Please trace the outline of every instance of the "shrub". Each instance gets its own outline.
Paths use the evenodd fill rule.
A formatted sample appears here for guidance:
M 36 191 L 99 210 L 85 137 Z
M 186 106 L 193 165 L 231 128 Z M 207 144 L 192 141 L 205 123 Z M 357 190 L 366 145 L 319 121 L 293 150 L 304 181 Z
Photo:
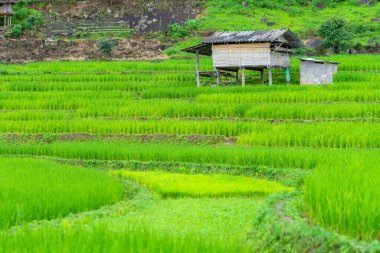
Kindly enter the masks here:
M 17 23 L 21 25 L 23 29 L 30 29 L 34 26 L 39 26 L 43 25 L 43 20 L 42 15 L 39 11 L 30 9 L 26 6 L 21 6 L 23 7 L 16 7 L 15 10 L 14 15 Z
M 22 35 L 22 30 L 23 30 L 21 25 L 14 25 L 12 28 L 12 37 L 18 38 L 19 37 Z
M 195 20 L 191 19 L 187 21 L 182 25 L 180 25 L 176 23 L 169 26 L 169 29 L 168 34 L 171 38 L 175 40 L 186 37 L 188 36 L 198 28 L 198 22 Z
M 103 40 L 98 43 L 98 49 L 100 53 L 108 55 L 112 54 L 112 53 L 114 49 L 117 45 L 117 43 L 111 40 Z

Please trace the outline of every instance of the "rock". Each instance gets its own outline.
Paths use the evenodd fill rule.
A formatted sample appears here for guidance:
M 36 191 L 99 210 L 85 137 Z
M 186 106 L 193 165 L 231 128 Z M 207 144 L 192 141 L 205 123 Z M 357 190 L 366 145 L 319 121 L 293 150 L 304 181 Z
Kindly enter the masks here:
M 327 3 L 322 2 L 318 2 L 316 5 L 316 8 L 320 10 L 324 9 L 324 7 L 325 9 L 327 5 L 325 4 Z
M 267 22 L 267 17 L 264 15 L 261 20 L 261 23 L 267 23 L 268 21 Z
M 244 7 L 248 7 L 249 5 L 249 3 L 244 1 L 242 3 L 243 8 Z
M 321 47 L 322 45 L 322 44 L 321 40 L 317 38 L 315 38 L 308 40 L 305 44 L 305 45 L 307 48 L 311 48 L 316 49 Z
M 359 0 L 359 5 L 364 5 L 369 3 L 369 0 Z
M 371 44 L 375 44 L 379 41 L 378 40 L 377 38 L 373 38 L 367 41 L 369 42 L 366 43 Z
M 328 55 L 335 54 L 335 52 L 333 48 L 331 47 L 326 50 L 326 55 Z
M 380 22 L 380 18 L 374 18 L 370 21 L 375 22 Z
M 215 33 L 215 31 L 199 31 L 199 35 L 202 37 L 208 37 Z
M 350 50 L 349 48 L 349 53 L 352 54 L 357 54 L 358 52 L 356 49 L 352 48 Z
M 147 6 L 147 11 L 149 12 L 153 12 L 154 10 L 154 4 L 152 3 L 148 3 Z
M 274 26 L 275 24 L 275 22 L 267 22 L 267 26 Z

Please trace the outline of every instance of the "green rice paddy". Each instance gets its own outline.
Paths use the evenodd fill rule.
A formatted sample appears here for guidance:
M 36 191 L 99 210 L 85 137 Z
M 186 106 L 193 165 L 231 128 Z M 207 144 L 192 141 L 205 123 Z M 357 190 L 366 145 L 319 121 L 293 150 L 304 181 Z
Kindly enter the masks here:
M 239 176 L 221 175 L 192 175 L 174 174 L 159 172 L 143 172 L 121 171 L 111 173 L 120 177 L 129 179 L 139 183 L 158 193 L 162 198 L 175 197 L 201 197 L 246 196 L 264 195 L 279 192 L 291 191 L 291 188 L 282 186 L 278 183 Z
M 215 87 L 210 85 L 197 89 L 194 81 L 193 60 L 180 59 L 152 62 L 49 62 L 20 65 L 1 65 L 0 88 L 0 252 L 248 252 L 259 251 L 270 252 L 275 248 L 290 252 L 301 248 L 335 250 L 338 244 L 341 250 L 355 251 L 359 248 L 377 251 L 380 230 L 379 203 L 380 94 L 379 55 L 346 55 L 328 57 L 344 63 L 333 84 L 319 87 L 298 86 L 296 77 L 292 85 L 283 85 L 283 72 L 275 71 L 276 84 L 271 87 L 259 85 L 257 73 L 249 73 L 246 88 L 234 85 Z M 292 77 L 298 76 L 297 59 L 292 59 Z M 202 59 L 204 69 L 212 69 L 210 60 Z
M 1 204 L 0 209 L 0 229 L 6 228 L 36 220 L 61 218 L 71 213 L 76 213 L 98 208 L 105 205 L 114 203 L 123 197 L 123 185 L 119 182 L 105 173 L 99 171 L 58 164 L 50 161 L 27 158 L 5 158 L 0 158 L 0 200 Z

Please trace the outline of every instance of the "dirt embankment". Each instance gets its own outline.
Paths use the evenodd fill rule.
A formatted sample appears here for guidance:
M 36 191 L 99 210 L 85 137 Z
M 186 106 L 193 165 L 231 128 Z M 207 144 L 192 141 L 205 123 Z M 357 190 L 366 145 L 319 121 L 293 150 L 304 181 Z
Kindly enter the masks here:
M 45 25 L 27 33 L 20 39 L 10 39 L 0 40 L 0 61 L 20 63 L 34 61 L 57 60 L 97 60 L 102 59 L 117 60 L 140 59 L 151 59 L 162 58 L 162 51 L 169 46 L 169 42 L 162 42 L 155 36 L 150 36 L 150 33 L 167 30 L 172 23 L 183 23 L 187 20 L 196 17 L 202 10 L 190 0 L 116 0 L 112 1 L 106 0 L 93 0 L 91 1 L 79 1 L 61 4 L 31 4 L 32 8 L 37 9 L 44 15 Z M 114 39 L 117 45 L 113 51 L 112 55 L 104 55 L 99 52 L 97 44 L 102 37 L 116 38 L 115 34 L 131 34 L 123 39 Z M 100 39 L 96 39 L 98 34 Z
M 79 32 L 90 32 L 102 30 L 105 31 L 121 29 L 127 29 L 137 34 L 145 33 L 149 32 L 166 31 L 171 24 L 176 23 L 182 24 L 187 20 L 197 17 L 201 11 L 201 5 L 196 4 L 190 0 L 128 0 L 130 1 L 121 0 L 117 1 L 97 0 L 91 1 L 60 4 L 48 4 L 41 7 L 35 4 L 34 8 L 38 9 L 44 16 L 47 21 L 42 30 L 48 36 L 52 36 L 58 34 L 75 34 Z
M 111 55 L 103 55 L 98 49 L 98 42 L 94 40 L 68 40 L 50 41 L 39 39 L 18 39 L 16 40 L 10 39 L 0 40 L 0 61 L 4 62 L 21 63 L 35 61 L 60 60 L 94 60 L 98 59 L 117 60 L 140 59 L 151 59 L 162 58 L 162 51 L 170 45 L 161 43 L 161 41 L 157 39 L 118 39 L 114 40 L 117 45 Z

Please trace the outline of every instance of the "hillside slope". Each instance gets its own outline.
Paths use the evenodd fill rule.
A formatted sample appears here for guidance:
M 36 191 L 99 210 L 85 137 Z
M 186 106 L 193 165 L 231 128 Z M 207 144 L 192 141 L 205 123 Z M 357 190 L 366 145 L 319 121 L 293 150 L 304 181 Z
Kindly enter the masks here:
M 42 30 L 46 36 L 65 34 L 74 34 L 81 37 L 97 32 L 109 33 L 120 31 L 113 36 L 126 36 L 121 32 L 128 32 L 136 34 L 167 31 L 170 25 L 176 23 L 182 24 L 189 19 L 198 19 L 198 31 L 231 30 L 249 30 L 283 28 L 288 28 L 304 39 L 309 39 L 317 36 L 317 32 L 323 22 L 334 17 L 339 17 L 345 19 L 354 35 L 354 41 L 362 45 L 372 45 L 380 42 L 380 2 L 372 0 L 269 0 L 262 1 L 252 0 L 245 1 L 237 0 L 223 0 L 194 1 L 188 0 L 142 1 L 135 0 L 121 1 L 105 1 L 94 0 L 90 1 L 70 1 L 66 3 L 58 2 L 54 4 L 33 4 L 32 7 L 42 12 L 46 22 Z
M 176 54 L 179 49 L 198 42 L 205 36 L 216 30 L 250 30 L 284 28 L 289 28 L 304 40 L 307 46 L 320 49 L 322 42 L 318 35 L 318 30 L 325 21 L 331 18 L 340 17 L 345 20 L 352 34 L 354 45 L 352 52 L 371 53 L 380 52 L 380 2 L 373 0 L 268 0 L 263 1 L 219 0 L 198 1 L 184 0 L 174 0 L 156 1 L 138 0 L 102 1 L 98 0 L 84 1 L 58 1 L 34 2 L 27 5 L 21 3 L 15 8 L 14 25 L 22 26 L 23 32 L 20 38 L 11 41 L 7 40 L 0 42 L 1 53 L 0 60 L 10 62 L 70 59 L 92 60 L 105 58 L 122 60 L 131 59 L 162 58 L 165 49 L 175 44 L 174 50 L 166 50 L 167 55 Z M 108 55 L 104 55 L 98 51 L 98 41 L 113 39 L 116 45 L 114 52 Z M 35 21 L 36 17 L 43 21 L 42 26 Z M 190 28 L 184 25 L 191 19 Z M 318 52 L 322 54 L 327 52 L 323 49 Z
M 280 1 L 276 0 L 258 1 L 251 0 L 244 2 L 236 0 L 228 0 L 224 1 L 210 0 L 206 2 L 204 15 L 200 20 L 199 30 L 249 30 L 275 28 L 289 28 L 302 38 L 307 39 L 315 37 L 319 28 L 323 22 L 334 17 L 340 17 L 346 20 L 354 34 L 354 41 L 363 45 L 380 43 L 380 2 L 360 0 L 354 1 L 342 1 L 332 4 L 320 4 L 328 1 L 294 1 L 288 0 Z

